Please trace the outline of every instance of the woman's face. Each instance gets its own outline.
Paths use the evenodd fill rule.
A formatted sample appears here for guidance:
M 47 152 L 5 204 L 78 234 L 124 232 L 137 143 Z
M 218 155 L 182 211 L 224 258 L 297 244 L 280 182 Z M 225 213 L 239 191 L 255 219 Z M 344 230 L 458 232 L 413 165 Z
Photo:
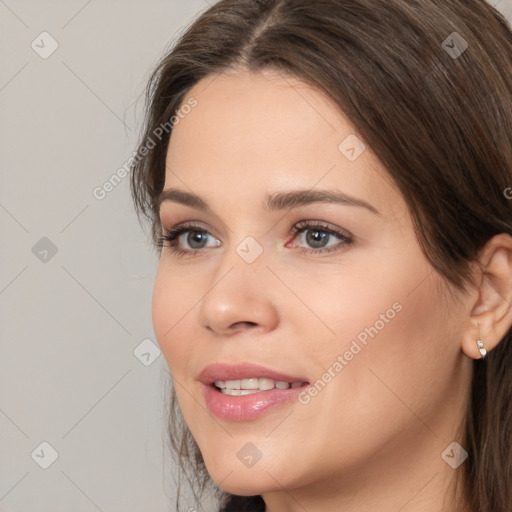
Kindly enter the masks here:
M 173 131 L 167 157 L 165 188 L 159 215 L 166 232 L 185 222 L 185 231 L 164 243 L 154 289 L 153 319 L 156 336 L 171 370 L 181 409 L 213 479 L 228 492 L 246 495 L 305 489 L 313 496 L 315 489 L 323 496 L 346 485 L 353 490 L 372 482 L 376 489 L 398 471 L 412 479 L 411 496 L 437 472 L 448 468 L 440 454 L 456 438 L 453 425 L 462 417 L 471 360 L 462 355 L 459 334 L 469 309 L 461 302 L 448 304 L 442 288 L 447 286 L 421 252 L 404 200 L 369 147 L 363 148 L 350 123 L 323 94 L 299 81 L 273 74 L 238 74 L 211 76 L 198 83 L 184 100 L 195 107 L 186 109 Z M 252 387 L 248 393 L 226 390 Z

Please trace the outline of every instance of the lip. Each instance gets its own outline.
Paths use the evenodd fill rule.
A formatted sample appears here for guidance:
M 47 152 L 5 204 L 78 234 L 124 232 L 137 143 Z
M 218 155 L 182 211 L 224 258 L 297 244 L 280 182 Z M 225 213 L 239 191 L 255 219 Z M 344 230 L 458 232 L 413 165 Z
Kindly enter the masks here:
M 223 363 L 216 363 L 206 366 L 199 375 L 198 379 L 203 385 L 203 393 L 206 404 L 210 412 L 223 420 L 236 421 L 248 421 L 257 419 L 272 409 L 285 404 L 296 398 L 309 384 L 307 379 L 302 376 L 294 376 L 279 372 L 266 367 L 249 363 L 243 363 L 234 365 Z M 221 380 L 232 380 L 245 379 L 254 377 L 265 378 L 292 383 L 297 382 L 307 383 L 300 387 L 284 389 L 275 389 L 239 396 L 232 396 L 221 393 L 214 385 L 214 381 Z

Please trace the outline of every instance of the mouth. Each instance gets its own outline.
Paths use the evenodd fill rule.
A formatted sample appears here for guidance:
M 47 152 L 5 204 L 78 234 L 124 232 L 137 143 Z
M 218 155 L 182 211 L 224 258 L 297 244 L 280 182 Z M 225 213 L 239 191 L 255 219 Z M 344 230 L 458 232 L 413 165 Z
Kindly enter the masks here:
M 218 417 L 226 420 L 237 421 L 246 421 L 256 419 L 271 409 L 289 403 L 301 393 L 309 384 L 309 380 L 301 376 L 292 376 L 262 366 L 245 363 L 234 365 L 218 363 L 206 366 L 197 378 L 204 386 L 204 399 L 209 410 Z
M 204 384 L 209 386 L 213 386 L 225 394 L 236 395 L 243 395 L 276 389 L 281 389 L 298 388 L 309 383 L 305 377 L 301 376 L 293 376 L 262 366 L 249 363 L 241 363 L 234 365 L 223 363 L 214 363 L 205 367 L 199 375 L 198 380 Z M 231 391 L 244 391 L 244 393 L 231 393 Z

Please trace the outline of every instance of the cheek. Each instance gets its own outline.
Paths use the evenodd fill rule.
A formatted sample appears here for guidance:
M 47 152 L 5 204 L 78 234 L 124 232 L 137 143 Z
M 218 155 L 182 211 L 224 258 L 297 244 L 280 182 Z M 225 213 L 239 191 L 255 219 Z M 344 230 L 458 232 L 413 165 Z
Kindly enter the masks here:
M 386 349 L 395 350 L 410 346 L 413 333 L 424 336 L 438 324 L 434 318 L 447 318 L 446 311 L 434 286 L 440 279 L 421 254 L 414 253 L 413 257 L 402 258 L 399 253 L 382 250 L 377 261 L 364 260 L 359 257 L 342 262 L 345 269 L 335 272 L 327 271 L 305 277 L 289 276 L 289 280 L 294 283 L 294 293 L 304 304 L 300 304 L 291 296 L 285 314 L 294 318 L 310 336 L 303 337 L 303 341 L 315 349 L 328 355 L 349 349 L 354 339 L 363 347 L 369 347 L 373 340 L 384 339 L 393 334 L 393 343 Z M 313 342 L 322 339 L 321 347 Z
M 294 313 L 302 353 L 307 354 L 312 370 L 312 376 L 327 384 L 320 393 L 328 402 L 347 401 L 364 416 L 370 411 L 391 410 L 403 407 L 396 394 L 407 402 L 427 407 L 437 399 L 449 380 L 460 346 L 448 340 L 457 330 L 457 317 L 450 315 L 436 286 L 442 279 L 426 264 L 415 260 L 393 265 L 382 265 L 362 272 L 352 271 L 348 274 L 317 277 L 315 287 L 307 286 L 306 280 L 297 282 L 296 292 L 299 297 L 304 297 L 310 311 L 302 310 L 300 315 Z M 433 374 L 438 376 L 436 383 L 431 383 Z
M 295 321 L 302 324 L 301 331 L 309 334 L 300 337 L 305 344 L 304 349 L 324 354 L 323 364 L 330 362 L 325 356 L 331 357 L 350 349 L 352 341 L 356 340 L 362 347 L 369 346 L 371 340 L 379 338 L 394 324 L 400 323 L 405 311 L 410 308 L 410 301 L 406 293 L 411 289 L 403 280 L 403 275 L 392 276 L 387 273 L 385 280 L 377 272 L 373 275 L 369 273 L 354 271 L 352 267 L 350 271 L 295 280 L 294 293 L 303 301 L 303 305 L 297 303 L 296 299 L 290 297 L 288 308 L 288 315 L 293 316 Z
M 173 376 L 178 372 L 182 374 L 186 371 L 186 364 L 190 359 L 190 352 L 192 344 L 183 337 L 184 329 L 186 330 L 187 321 L 192 316 L 194 304 L 199 300 L 199 294 L 191 292 L 184 281 L 169 272 L 165 268 L 165 264 L 161 263 L 158 270 L 154 284 L 152 302 L 152 318 L 155 335 Z

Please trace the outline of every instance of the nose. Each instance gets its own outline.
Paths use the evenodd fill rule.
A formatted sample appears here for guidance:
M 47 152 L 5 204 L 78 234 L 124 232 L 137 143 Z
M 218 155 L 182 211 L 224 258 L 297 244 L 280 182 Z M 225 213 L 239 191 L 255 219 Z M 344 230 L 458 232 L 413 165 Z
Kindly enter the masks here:
M 278 325 L 279 319 L 274 296 L 272 292 L 271 283 L 272 274 L 265 265 L 262 256 L 257 262 L 247 263 L 234 252 L 230 255 L 225 257 L 222 263 L 217 269 L 200 304 L 199 313 L 199 321 L 204 328 L 219 335 L 228 336 L 244 331 L 250 331 L 260 334 L 271 331 Z

